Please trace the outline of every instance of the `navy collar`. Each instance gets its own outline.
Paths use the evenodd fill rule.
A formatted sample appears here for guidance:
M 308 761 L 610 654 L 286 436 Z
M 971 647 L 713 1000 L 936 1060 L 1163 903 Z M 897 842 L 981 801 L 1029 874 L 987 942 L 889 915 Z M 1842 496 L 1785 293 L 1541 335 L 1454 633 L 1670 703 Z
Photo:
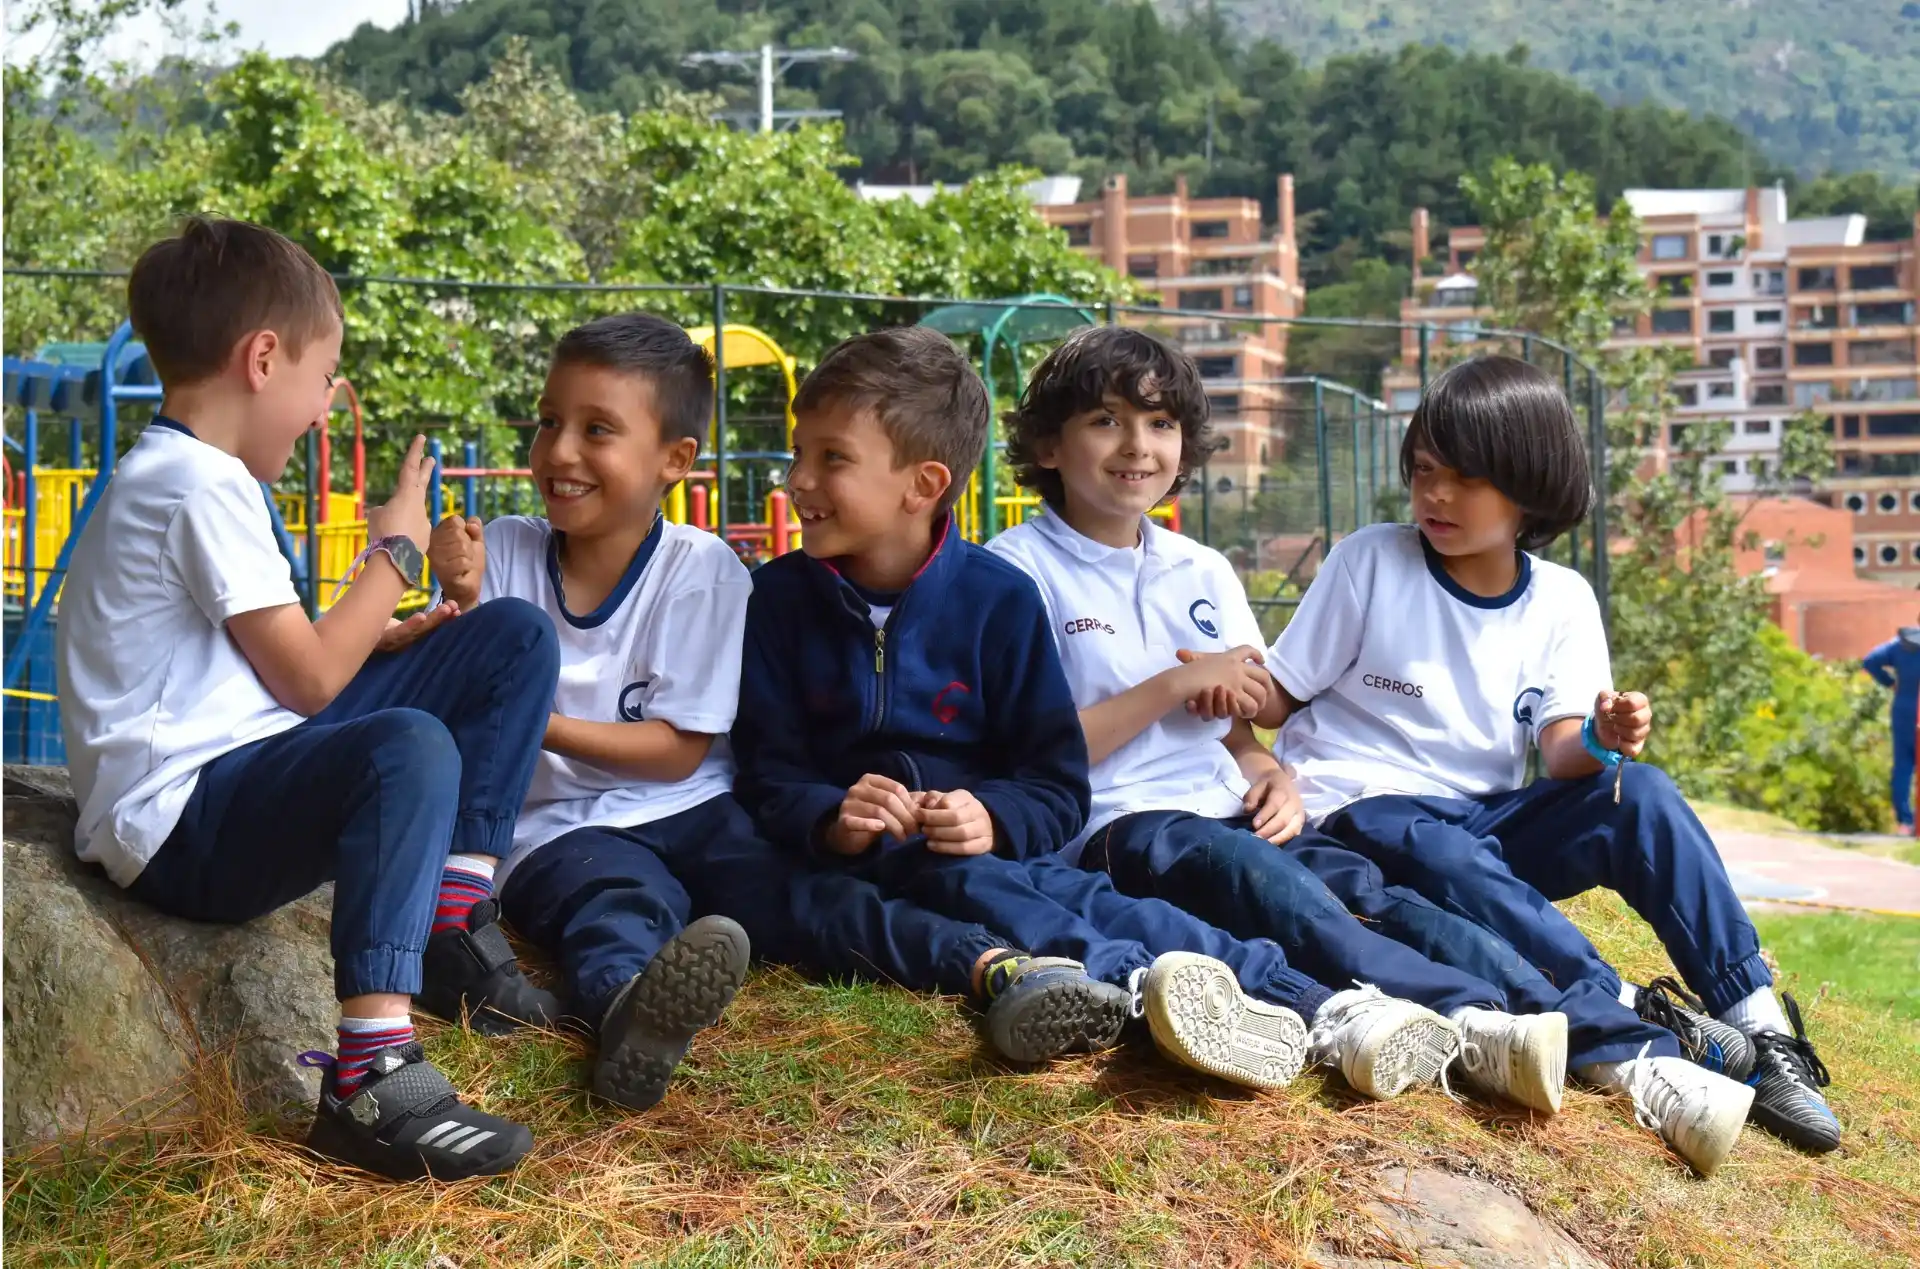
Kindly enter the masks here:
M 157 415 L 149 422 L 149 427 L 172 431 L 191 437 L 197 438 L 192 430 L 185 425 L 169 417 Z
M 617 612 L 642 576 L 664 533 L 664 517 L 657 512 L 652 526 L 637 550 L 618 583 L 591 613 L 577 616 L 567 607 L 558 553 L 563 533 L 549 528 L 547 555 L 547 571 L 555 602 L 565 620 L 575 629 L 591 629 L 601 626 Z
M 1420 531 L 1419 538 L 1429 573 L 1446 592 L 1469 606 L 1485 610 L 1497 610 L 1510 606 L 1523 596 L 1530 582 L 1531 570 L 1531 559 L 1525 552 L 1516 550 L 1517 572 L 1516 579 L 1508 591 L 1498 596 L 1483 596 L 1468 590 L 1457 582 L 1446 570 L 1443 558 Z

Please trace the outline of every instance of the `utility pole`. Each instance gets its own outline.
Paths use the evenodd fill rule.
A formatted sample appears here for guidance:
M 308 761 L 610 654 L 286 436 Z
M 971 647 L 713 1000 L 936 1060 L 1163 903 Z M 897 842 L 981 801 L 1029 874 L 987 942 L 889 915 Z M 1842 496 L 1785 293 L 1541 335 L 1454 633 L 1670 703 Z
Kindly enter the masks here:
M 776 79 L 798 63 L 849 62 L 857 60 L 857 54 L 839 46 L 813 49 L 778 49 L 766 43 L 756 51 L 708 51 L 686 55 L 681 61 L 682 66 L 754 66 L 758 76 L 758 115 L 747 112 L 725 112 L 719 117 L 757 123 L 759 132 L 771 133 L 778 123 L 804 119 L 838 118 L 842 112 L 831 110 L 800 110 L 778 111 L 774 109 L 774 86 Z

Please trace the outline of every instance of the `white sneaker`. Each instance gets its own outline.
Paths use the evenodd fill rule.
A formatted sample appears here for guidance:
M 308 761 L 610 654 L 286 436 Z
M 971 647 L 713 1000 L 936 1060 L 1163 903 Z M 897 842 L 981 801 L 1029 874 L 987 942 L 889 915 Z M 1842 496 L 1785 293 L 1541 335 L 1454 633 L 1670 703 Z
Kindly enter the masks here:
M 1551 1115 L 1560 1111 L 1566 1072 L 1568 1022 L 1564 1013 L 1552 1012 L 1523 1016 L 1471 1007 L 1459 1011 L 1453 1018 L 1461 1033 L 1461 1049 L 1456 1068 L 1465 1084 L 1483 1094 L 1500 1097 Z
M 1317 1011 L 1309 1037 L 1309 1061 L 1337 1068 L 1356 1091 L 1378 1100 L 1390 1099 L 1416 1083 L 1437 1082 L 1460 1051 L 1460 1032 L 1453 1023 L 1431 1010 L 1408 1001 L 1386 996 L 1376 987 L 1364 984 L 1335 994 Z
M 1188 952 L 1170 952 L 1157 957 L 1148 971 L 1142 991 L 1144 1011 L 1153 1039 L 1164 1054 L 1183 1065 L 1244 1086 L 1263 1089 L 1284 1087 L 1297 1076 L 1305 1061 L 1307 1027 L 1296 1012 L 1246 997 L 1229 966 L 1213 958 Z
M 1641 1057 L 1612 1066 L 1613 1076 L 1601 1085 L 1610 1091 L 1626 1093 L 1633 1101 L 1637 1123 L 1656 1132 L 1702 1176 L 1711 1175 L 1734 1147 L 1754 1097 L 1754 1089 L 1678 1057 Z

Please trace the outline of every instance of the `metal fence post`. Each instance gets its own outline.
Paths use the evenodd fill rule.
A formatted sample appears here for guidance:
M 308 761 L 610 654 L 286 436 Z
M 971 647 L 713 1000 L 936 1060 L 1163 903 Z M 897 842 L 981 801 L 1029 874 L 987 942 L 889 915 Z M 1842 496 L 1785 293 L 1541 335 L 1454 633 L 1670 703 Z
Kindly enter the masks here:
M 1327 451 L 1328 435 L 1326 424 L 1323 381 L 1316 375 L 1312 382 L 1314 406 L 1321 508 L 1324 534 L 1323 559 L 1333 544 L 1333 524 L 1331 504 L 1331 477 L 1329 459 Z
M 715 497 L 714 520 L 715 530 L 724 539 L 727 525 L 728 493 L 726 446 L 727 412 L 727 387 L 724 351 L 724 329 L 726 322 L 726 289 L 724 283 L 716 282 L 712 286 L 712 304 L 714 333 L 715 413 L 714 423 Z
M 1596 489 L 1593 518 L 1595 590 L 1604 621 L 1610 626 L 1610 560 L 1608 548 L 1608 500 L 1610 489 L 1608 446 L 1605 423 L 1605 387 L 1594 370 L 1588 368 L 1590 443 L 1593 452 Z
M 1418 370 L 1420 386 L 1423 392 L 1429 381 L 1429 367 L 1431 328 L 1429 324 L 1422 322 L 1418 331 Z
M 310 428 L 305 434 L 305 526 L 304 531 L 305 569 L 307 585 L 306 608 L 310 617 L 318 617 L 320 592 L 319 569 L 318 501 L 318 441 L 316 431 Z

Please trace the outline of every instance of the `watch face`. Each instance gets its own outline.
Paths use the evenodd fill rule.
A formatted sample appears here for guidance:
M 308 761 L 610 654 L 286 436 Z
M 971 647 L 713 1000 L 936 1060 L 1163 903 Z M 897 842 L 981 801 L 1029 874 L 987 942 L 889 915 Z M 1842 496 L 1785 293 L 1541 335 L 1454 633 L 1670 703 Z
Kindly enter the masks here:
M 417 587 L 421 584 L 423 561 L 421 553 L 413 541 L 403 536 L 397 536 L 383 540 L 382 546 L 390 555 L 410 586 Z

